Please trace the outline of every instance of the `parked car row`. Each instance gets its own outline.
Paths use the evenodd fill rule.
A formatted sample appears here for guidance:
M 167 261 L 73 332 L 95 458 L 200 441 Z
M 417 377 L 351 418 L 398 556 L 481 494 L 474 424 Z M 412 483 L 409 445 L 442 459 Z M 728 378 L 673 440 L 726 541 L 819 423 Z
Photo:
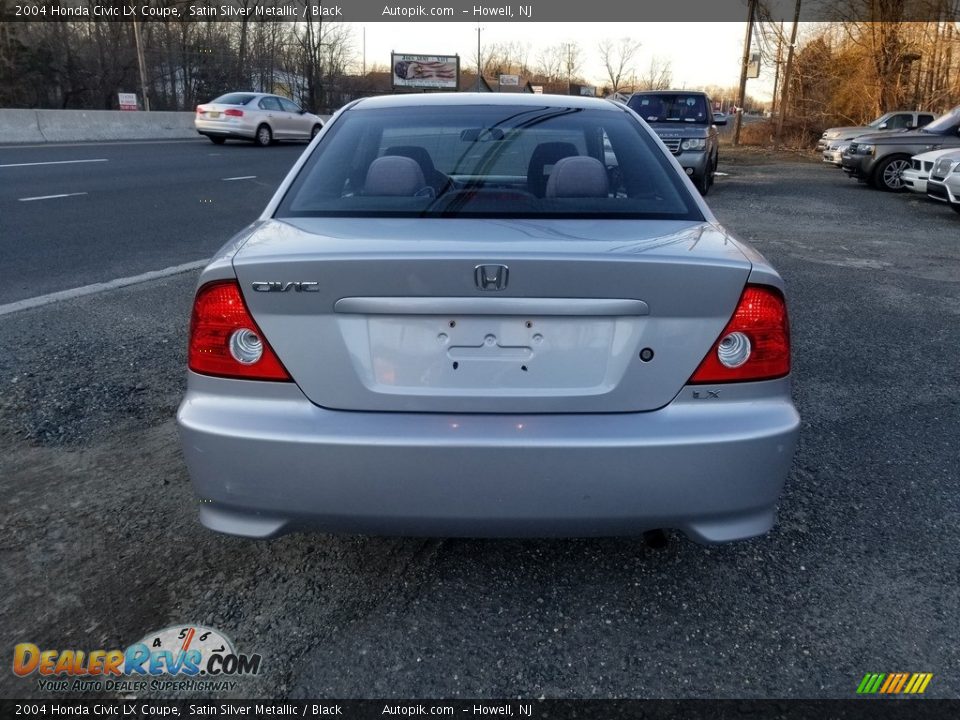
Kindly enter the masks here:
M 819 144 L 824 162 L 840 166 L 847 175 L 878 189 L 893 192 L 915 191 L 950 205 L 960 213 L 960 105 L 920 128 L 889 130 L 890 118 L 911 116 L 917 123 L 924 119 L 924 113 L 888 113 L 877 120 L 889 119 L 876 125 L 886 127 L 876 132 L 869 132 L 849 137 L 848 128 L 832 128 L 826 131 Z

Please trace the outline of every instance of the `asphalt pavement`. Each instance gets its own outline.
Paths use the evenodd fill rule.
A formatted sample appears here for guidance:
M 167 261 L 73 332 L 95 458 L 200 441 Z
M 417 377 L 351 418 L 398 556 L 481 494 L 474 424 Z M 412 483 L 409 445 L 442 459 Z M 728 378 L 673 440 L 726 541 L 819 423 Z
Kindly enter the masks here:
M 228 237 L 255 219 L 304 148 L 304 143 L 292 143 L 263 148 L 245 142 L 228 142 L 218 147 L 201 137 L 196 140 L 0 147 L 0 247 L 4 280 L 0 285 L 0 305 L 32 297 L 139 274 L 210 257 Z
M 639 539 L 495 541 L 342 537 L 306 533 L 264 543 L 219 536 L 200 528 L 172 420 L 184 386 L 185 336 L 196 272 L 0 317 L 0 538 L 0 639 L 52 648 L 122 648 L 153 630 L 181 623 L 203 623 L 228 633 L 240 650 L 264 655 L 263 674 L 242 679 L 226 696 L 359 697 L 851 697 L 866 672 L 933 672 L 925 697 L 960 697 L 960 559 L 959 448 L 960 216 L 920 198 L 879 193 L 849 181 L 833 168 L 759 155 L 724 162 L 708 203 L 731 230 L 754 243 L 777 267 L 787 283 L 794 343 L 795 398 L 803 419 L 801 441 L 773 532 L 752 541 L 705 549 L 673 533 L 664 549 L 651 549 Z M 104 271 L 42 239 L 64 225 L 61 215 L 6 217 L 3 236 L 22 223 L 46 250 L 45 261 L 21 248 L 15 267 L 47 264 L 62 286 L 179 263 L 210 252 L 246 217 L 254 217 L 270 192 L 224 182 L 222 176 L 267 173 L 262 164 L 291 163 L 299 149 L 226 148 L 228 161 L 203 144 L 184 144 L 164 160 L 170 197 L 148 194 L 135 166 L 99 191 L 125 200 L 102 205 L 118 218 L 136 207 L 159 225 L 146 257 L 112 237 L 115 259 L 103 239 L 76 231 L 71 246 L 91 244 L 111 265 Z M 0 672 L 0 696 L 49 697 L 35 681 Z M 78 169 L 70 182 L 32 180 L 25 194 L 93 187 Z M 200 187 L 250 195 L 197 210 Z M 176 230 L 206 219 L 189 241 Z M 85 216 L 98 235 L 111 221 Z M 3 185 L 2 208 L 19 193 Z

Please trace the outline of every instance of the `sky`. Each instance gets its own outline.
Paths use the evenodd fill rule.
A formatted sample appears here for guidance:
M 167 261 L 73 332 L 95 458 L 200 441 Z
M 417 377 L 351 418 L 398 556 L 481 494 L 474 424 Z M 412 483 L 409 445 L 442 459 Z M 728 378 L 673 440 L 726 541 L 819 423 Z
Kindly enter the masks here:
M 608 77 L 596 46 L 605 39 L 618 40 L 625 36 L 642 42 L 635 61 L 638 73 L 649 66 L 652 56 L 670 60 L 674 86 L 678 88 L 708 85 L 737 86 L 739 79 L 745 24 L 737 22 L 715 23 L 572 23 L 493 22 L 481 24 L 481 44 L 523 42 L 531 45 L 530 62 L 534 64 L 539 50 L 563 41 L 576 40 L 583 50 L 585 60 L 582 73 L 587 80 L 599 86 Z M 389 23 L 352 23 L 356 48 L 361 55 L 365 31 L 367 69 L 374 64 L 389 66 L 390 52 L 444 55 L 460 54 L 462 67 L 476 67 L 477 24 L 466 22 Z M 762 75 L 760 79 L 748 81 L 747 93 L 761 99 L 769 99 L 773 81 Z

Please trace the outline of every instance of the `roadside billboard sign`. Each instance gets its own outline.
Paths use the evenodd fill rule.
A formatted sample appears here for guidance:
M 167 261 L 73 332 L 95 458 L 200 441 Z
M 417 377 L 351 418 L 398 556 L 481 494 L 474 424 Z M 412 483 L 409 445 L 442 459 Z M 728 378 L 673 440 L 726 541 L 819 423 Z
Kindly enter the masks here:
M 137 95 L 134 93 L 118 93 L 118 101 L 120 110 L 129 111 L 134 111 L 138 110 L 138 106 Z
M 392 82 L 393 88 L 447 89 L 456 90 L 459 83 L 459 56 L 400 54 L 391 52 Z

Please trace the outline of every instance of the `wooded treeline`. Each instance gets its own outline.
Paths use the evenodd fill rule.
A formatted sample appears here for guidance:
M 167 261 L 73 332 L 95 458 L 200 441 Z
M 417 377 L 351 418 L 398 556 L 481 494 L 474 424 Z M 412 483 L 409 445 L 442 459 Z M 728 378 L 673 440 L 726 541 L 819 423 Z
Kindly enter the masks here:
M 152 110 L 188 110 L 230 89 L 249 89 L 290 95 L 317 112 L 328 112 L 340 103 L 342 81 L 354 65 L 356 49 L 350 25 L 315 20 L 296 22 L 263 22 L 246 19 L 230 22 L 177 19 L 139 23 L 150 106 Z M 118 92 L 141 92 L 133 23 L 92 19 L 0 24 L 0 107 L 116 109 Z
M 856 14 L 866 20 L 802 24 L 789 79 L 784 78 L 790 35 L 790 23 L 762 21 L 758 25 L 756 43 L 762 54 L 764 66 L 775 68 L 775 91 L 771 111 L 782 115 L 796 138 L 819 133 L 824 127 L 863 124 L 890 110 L 928 110 L 938 114 L 960 104 L 960 29 L 957 0 L 935 0 L 929 21 L 896 21 L 903 8 L 903 0 L 875 0 Z M 788 92 L 783 95 L 784 81 Z

